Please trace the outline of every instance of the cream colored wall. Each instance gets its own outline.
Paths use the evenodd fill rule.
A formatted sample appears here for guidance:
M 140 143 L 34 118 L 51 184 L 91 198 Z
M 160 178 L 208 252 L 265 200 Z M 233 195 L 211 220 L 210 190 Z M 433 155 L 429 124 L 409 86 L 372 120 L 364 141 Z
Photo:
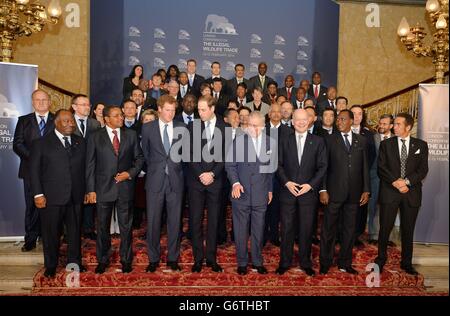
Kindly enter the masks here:
M 19 39 L 14 54 L 14 62 L 20 63 L 35 64 L 39 65 L 39 77 L 59 87 L 74 93 L 88 93 L 89 87 L 89 0 L 59 0 L 63 11 L 62 17 L 57 25 L 46 26 L 46 30 L 28 37 Z M 80 28 L 70 28 L 66 26 L 65 20 L 68 14 L 65 10 L 67 4 L 74 3 L 79 4 L 80 10 Z
M 434 76 L 434 68 L 430 58 L 417 58 L 412 53 L 407 51 L 397 36 L 397 29 L 402 17 L 406 17 L 411 26 L 418 22 L 425 27 L 425 32 L 430 33 L 426 18 L 424 6 L 379 5 L 380 9 L 380 28 L 370 28 L 366 26 L 366 3 L 340 2 L 340 25 L 338 83 L 339 94 L 348 96 L 350 104 L 367 103 L 378 99 L 429 78 Z

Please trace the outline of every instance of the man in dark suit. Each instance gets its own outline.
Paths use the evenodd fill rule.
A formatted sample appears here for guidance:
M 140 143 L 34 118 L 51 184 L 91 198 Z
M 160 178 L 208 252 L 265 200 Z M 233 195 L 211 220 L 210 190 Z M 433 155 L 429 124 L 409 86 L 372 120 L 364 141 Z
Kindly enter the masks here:
M 381 142 L 378 160 L 378 173 L 380 180 L 379 200 L 381 205 L 380 212 L 380 231 L 378 241 L 378 257 L 374 260 L 382 273 L 387 257 L 387 245 L 390 233 L 393 227 L 398 210 L 400 208 L 401 224 L 400 228 L 402 243 L 401 268 L 407 273 L 413 275 L 419 274 L 412 265 L 413 247 L 413 238 L 416 220 L 421 205 L 422 195 L 422 183 L 428 172 L 428 144 L 424 141 L 410 136 L 414 123 L 414 118 L 410 114 L 402 113 L 397 115 L 394 122 L 394 132 L 396 136 Z
M 139 110 L 140 110 L 145 107 L 147 109 L 156 107 L 156 99 L 152 97 L 152 95 L 148 92 L 150 92 L 149 85 L 149 80 L 145 79 L 141 79 L 139 82 L 138 88 L 142 91 L 142 97 L 136 98 L 137 97 L 133 95 L 133 90 L 130 97 L 137 105 Z M 142 113 L 138 110 L 138 114 Z
M 295 97 L 297 92 L 297 88 L 295 88 L 295 80 L 293 76 L 291 75 L 287 75 L 284 82 L 285 82 L 285 86 L 281 88 L 278 89 L 278 95 L 282 95 L 286 97 L 288 101 L 293 101 Z M 305 93 L 306 95 L 306 90 Z
M 306 100 L 306 92 L 303 87 L 299 87 L 296 91 L 296 93 L 292 99 L 288 100 L 289 102 L 290 100 L 294 107 L 294 109 L 304 109 L 306 106 L 305 102 Z
M 230 99 L 235 99 L 237 96 L 237 88 L 240 83 L 245 83 L 248 88 L 249 80 L 244 77 L 245 75 L 245 66 L 242 64 L 236 64 L 234 68 L 235 70 L 235 77 L 227 81 L 226 85 L 227 87 L 227 95 L 228 95 Z
M 124 128 L 134 130 L 138 136 L 140 136 L 141 130 L 142 125 L 140 121 L 136 118 L 137 114 L 137 105 L 134 101 L 130 100 L 128 100 L 124 102 L 122 109 L 124 116 Z
M 74 134 L 76 124 L 73 116 L 69 110 L 61 110 L 56 113 L 55 120 L 55 130 L 41 138 L 35 140 L 31 148 L 30 165 L 30 173 L 32 192 L 34 199 L 35 206 L 39 209 L 41 217 L 45 272 L 45 277 L 54 277 L 58 263 L 60 243 L 60 237 L 63 221 L 66 226 L 66 237 L 68 246 L 67 257 L 67 264 L 77 264 L 79 272 L 85 272 L 86 268 L 82 265 L 81 246 L 81 213 L 82 205 L 85 200 L 85 178 L 79 176 L 85 173 L 86 144 L 83 138 Z
M 323 137 L 325 137 L 332 134 L 339 133 L 335 125 L 335 120 L 336 114 L 335 110 L 329 107 L 326 107 L 322 113 L 322 123 L 321 128 L 319 128 L 317 135 Z
M 187 62 L 187 71 L 189 83 L 189 85 L 192 89 L 192 91 L 197 98 L 200 96 L 200 88 L 201 84 L 205 81 L 204 77 L 197 74 L 196 73 L 196 69 L 197 61 L 193 59 L 189 59 Z
M 182 270 L 178 264 L 180 249 L 180 226 L 184 185 L 182 162 L 179 158 L 181 154 L 180 144 L 188 138 L 186 124 L 174 120 L 176 104 L 176 100 L 170 95 L 164 95 L 158 101 L 158 109 L 159 119 L 144 125 L 142 129 L 142 146 L 147 165 L 146 191 L 147 203 L 147 236 L 149 263 L 146 272 L 155 272 L 159 265 L 160 257 L 160 243 L 161 219 L 164 203 L 166 201 L 168 244 L 167 266 L 174 271 Z
M 224 170 L 225 132 L 225 124 L 222 119 L 215 115 L 215 101 L 213 97 L 209 96 L 202 96 L 199 100 L 198 105 L 198 109 L 201 120 L 197 120 L 189 125 L 191 158 L 186 175 L 189 191 L 190 219 L 190 226 L 194 259 L 194 264 L 191 271 L 198 273 L 202 270 L 203 262 L 206 256 L 206 265 L 211 268 L 213 272 L 223 272 L 222 267 L 218 264 L 216 259 L 217 247 L 217 232 L 219 221 L 219 215 L 221 207 L 221 200 L 225 174 Z M 207 216 L 206 253 L 203 248 L 202 226 L 204 209 L 206 204 L 208 205 Z
M 274 81 L 268 83 L 267 92 L 268 93 L 263 94 L 262 101 L 270 106 L 271 104 L 276 103 L 276 101 L 278 97 L 278 84 Z
M 313 98 L 315 102 L 315 104 L 318 104 L 327 99 L 327 87 L 323 86 L 321 83 L 321 74 L 318 72 L 314 72 L 312 76 L 312 83 L 313 83 L 309 88 L 308 92 L 308 96 L 309 98 Z
M 187 126 L 196 119 L 200 118 L 199 117 L 197 111 L 197 99 L 193 94 L 189 94 L 184 97 L 184 98 L 182 102 L 182 109 L 183 109 L 181 113 L 176 115 L 174 119 L 176 121 L 182 122 L 183 123 Z
M 184 72 L 180 72 L 179 77 L 179 83 L 180 85 L 178 99 L 184 99 L 184 97 L 188 94 L 194 93 L 192 88 L 189 84 L 189 81 L 187 73 L 183 71 Z
M 326 206 L 322 225 L 321 236 L 320 263 L 320 274 L 327 274 L 332 264 L 335 246 L 336 231 L 338 226 L 339 216 L 343 216 L 343 226 L 338 263 L 339 271 L 355 274 L 359 273 L 352 266 L 352 251 L 354 239 L 356 213 L 359 207 L 367 203 L 369 199 L 370 191 L 369 163 L 367 152 L 367 144 L 365 138 L 350 131 L 353 123 L 353 113 L 348 110 L 342 110 L 338 116 L 337 121 L 337 126 L 340 132 L 339 134 L 332 134 L 325 138 L 328 155 L 328 170 L 323 182 L 322 190 L 320 192 L 320 202 Z
M 249 80 L 249 84 L 248 89 L 252 92 L 256 87 L 260 87 L 263 91 L 263 93 L 267 93 L 267 87 L 269 82 L 276 81 L 266 75 L 268 68 L 267 64 L 265 62 L 261 62 L 258 66 L 258 74 L 255 76 L 250 78 Z
M 272 199 L 273 185 L 273 173 L 276 169 L 276 160 L 277 146 L 276 141 L 266 136 L 264 132 L 264 117 L 259 111 L 250 113 L 248 133 L 237 137 L 233 143 L 232 149 L 228 151 L 225 166 L 229 180 L 232 185 L 233 228 L 235 237 L 238 267 L 237 272 L 241 275 L 247 274 L 248 254 L 247 250 L 249 229 L 251 223 L 251 250 L 253 267 L 259 274 L 267 274 L 267 270 L 263 265 L 262 254 L 265 212 Z
M 250 92 L 249 94 L 247 87 L 248 87 L 246 83 L 241 83 L 237 85 L 236 93 L 236 97 L 234 100 L 236 103 L 238 108 L 245 106 L 248 103 L 253 101 L 253 97 L 252 97 Z
M 336 101 L 337 95 L 337 88 L 333 86 L 329 86 L 327 90 L 327 98 L 318 102 L 316 107 L 319 115 L 321 116 L 325 108 L 329 107 L 334 109 L 335 110 L 337 109 L 337 105 Z
M 132 209 L 134 196 L 135 177 L 140 173 L 144 160 L 136 133 L 132 130 L 123 128 L 123 116 L 121 108 L 117 106 L 109 106 L 104 109 L 105 128 L 99 130 L 88 139 L 86 162 L 86 184 L 88 195 L 88 202 L 97 204 L 97 257 L 98 265 L 95 272 L 99 274 L 104 273 L 109 264 L 111 247 L 110 226 L 113 209 L 116 208 L 120 232 L 121 241 L 119 250 L 123 273 L 128 273 L 132 271 L 132 262 L 133 258 L 132 247 L 132 231 L 133 213 Z
M 211 77 L 208 78 L 204 81 L 209 84 L 210 84 L 212 90 L 214 82 L 214 79 L 219 78 L 222 83 L 222 88 L 220 92 L 223 94 L 226 94 L 227 92 L 227 81 L 225 78 L 221 77 L 221 66 L 219 62 L 216 61 L 211 64 Z
M 74 132 L 75 135 L 82 137 L 86 140 L 97 130 L 101 128 L 100 123 L 95 119 L 89 117 L 91 106 L 89 99 L 86 95 L 78 94 L 72 98 L 71 106 L 74 113 L 74 119 L 76 123 L 76 128 Z M 95 205 L 91 204 L 86 204 L 82 206 L 82 232 L 84 237 L 95 241 L 97 238 L 95 231 L 95 224 L 94 213 Z M 84 179 L 84 174 L 82 176 Z
M 229 97 L 223 92 L 224 90 L 222 86 L 222 82 L 220 78 L 215 78 L 214 77 L 212 87 L 213 85 L 212 94 L 212 95 L 215 100 L 215 106 L 216 114 L 223 117 L 223 113 L 224 113 L 228 106 Z
M 33 196 L 31 192 L 30 173 L 30 168 L 29 163 L 31 146 L 33 141 L 40 138 L 54 130 L 54 115 L 49 112 L 50 104 L 50 99 L 48 94 L 44 91 L 38 89 L 33 92 L 32 97 L 32 104 L 34 112 L 24 116 L 19 117 L 16 127 L 14 136 L 13 147 L 14 152 L 20 157 L 19 178 L 23 179 L 26 210 L 25 211 L 25 243 L 22 248 L 23 253 L 29 251 L 35 248 L 37 239 L 40 235 L 40 228 L 39 213 L 35 206 Z
M 279 226 L 280 220 L 280 184 L 277 177 L 273 176 L 273 197 L 272 202 L 268 205 L 265 218 L 264 241 L 264 246 L 268 240 L 274 245 L 278 247 L 280 246 Z M 279 145 L 281 140 L 287 137 L 290 133 L 291 129 L 281 123 L 281 106 L 276 103 L 271 105 L 268 115 L 270 121 L 265 125 L 266 134 L 277 140 Z
M 290 131 L 288 137 L 281 139 L 280 143 L 277 175 L 281 184 L 280 200 L 281 204 L 281 240 L 280 263 L 277 274 L 284 274 L 290 267 L 292 263 L 295 231 L 294 227 L 298 225 L 299 239 L 299 253 L 300 267 L 308 276 L 314 276 L 315 272 L 312 268 L 311 252 L 313 224 L 318 202 L 318 193 L 327 170 L 328 163 L 325 142 L 321 137 L 308 133 L 308 113 L 300 108 L 293 113 L 293 123 L 295 131 Z

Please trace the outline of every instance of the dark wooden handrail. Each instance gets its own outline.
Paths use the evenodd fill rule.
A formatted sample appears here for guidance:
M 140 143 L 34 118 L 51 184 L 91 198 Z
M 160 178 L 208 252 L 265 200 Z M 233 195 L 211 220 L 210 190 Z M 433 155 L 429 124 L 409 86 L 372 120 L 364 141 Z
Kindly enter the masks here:
M 41 84 L 47 86 L 52 89 L 56 91 L 65 95 L 67 95 L 73 97 L 76 93 L 71 92 L 62 88 L 56 86 L 40 78 L 39 77 L 38 82 Z
M 431 83 L 435 81 L 434 77 L 427 79 L 418 83 L 401 90 L 391 94 L 379 99 L 362 105 L 363 108 L 367 108 L 383 102 L 389 99 L 396 97 L 405 93 L 411 90 L 418 88 L 420 84 L 424 84 Z M 449 74 L 448 70 L 445 74 L 447 77 Z

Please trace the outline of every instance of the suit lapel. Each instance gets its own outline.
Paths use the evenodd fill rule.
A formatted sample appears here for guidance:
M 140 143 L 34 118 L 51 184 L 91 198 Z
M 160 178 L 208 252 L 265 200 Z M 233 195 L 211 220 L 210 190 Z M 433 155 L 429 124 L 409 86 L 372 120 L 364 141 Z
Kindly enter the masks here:
M 166 155 L 166 152 L 163 145 L 161 132 L 159 126 L 159 122 L 158 120 L 156 125 L 155 123 L 154 125 L 156 129 L 156 131 L 157 137 L 158 137 L 156 141 L 159 146 L 158 147 L 161 153 L 164 153 L 162 154 Z
M 118 153 L 119 158 L 123 156 L 124 153 L 126 148 L 128 145 L 128 136 L 124 129 L 122 127 L 121 132 L 121 136 L 119 150 L 119 155 Z
M 102 137 L 104 142 L 106 143 L 106 147 L 108 147 L 112 152 L 115 156 L 115 152 L 112 143 L 110 139 L 107 131 L 106 128 L 101 132 L 101 137 Z
M 312 145 L 312 137 L 308 132 L 307 135 L 303 149 L 302 154 L 300 169 L 305 164 L 305 160 L 307 159 L 310 152 L 311 152 L 310 148 Z
M 53 116 L 49 113 L 46 124 L 44 130 L 44 135 L 46 135 L 50 130 L 50 125 L 52 124 L 53 120 Z

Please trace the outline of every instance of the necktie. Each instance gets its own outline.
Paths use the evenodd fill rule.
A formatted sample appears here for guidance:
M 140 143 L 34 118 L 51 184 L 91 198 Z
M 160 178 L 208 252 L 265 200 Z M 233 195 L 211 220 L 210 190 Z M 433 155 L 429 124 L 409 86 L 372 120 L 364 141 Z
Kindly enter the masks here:
M 184 85 L 182 88 L 182 95 L 183 99 L 186 93 L 186 88 Z
M 164 129 L 163 140 L 163 144 L 166 154 L 169 154 L 170 148 L 170 142 L 168 132 L 168 124 L 165 124 Z
M 243 108 L 244 105 L 243 100 L 240 100 L 240 104 Z
M 114 151 L 116 156 L 118 156 L 119 152 L 120 144 L 118 136 L 117 130 L 113 130 L 112 132 L 114 136 L 113 137 L 113 145 Z
M 206 124 L 205 132 L 207 141 L 208 150 L 210 150 L 212 135 L 211 137 L 210 125 L 211 127 L 211 123 L 209 120 Z
M 131 123 L 134 123 L 130 121 L 126 121 L 126 125 L 129 129 L 133 124 Z
M 45 127 L 46 125 L 45 120 L 45 116 L 39 116 L 41 120 L 39 123 L 39 125 L 40 135 L 43 136 L 44 134 Z
M 332 101 L 330 101 L 330 107 L 334 109 L 334 102 Z
M 65 136 L 63 137 L 64 143 L 64 147 L 67 149 L 71 148 L 69 147 L 71 146 L 67 136 Z
M 348 139 L 349 134 L 348 136 L 348 134 L 344 134 L 345 140 L 345 145 L 348 152 L 350 151 L 351 145 Z
M 261 88 L 264 89 L 265 81 L 265 77 L 261 77 L 260 79 L 261 83 Z
M 214 92 L 214 97 L 216 101 L 217 101 L 219 97 L 218 98 L 218 93 L 216 92 Z
M 384 140 L 388 139 L 388 136 L 384 136 L 383 139 Z
M 315 88 L 314 93 L 315 98 L 317 99 L 319 94 L 318 86 L 316 84 Z
M 189 79 L 189 83 L 192 88 L 193 85 L 193 78 L 194 80 L 193 76 L 190 76 Z
M 406 175 L 406 165 L 407 155 L 406 140 L 402 139 L 401 138 L 402 143 L 400 160 L 401 164 L 401 178 L 404 179 Z
M 260 139 L 256 138 L 254 140 L 255 149 L 257 158 L 258 157 L 259 159 L 260 153 L 260 145 L 258 141 Z
M 302 156 L 303 154 L 303 150 L 301 142 L 303 137 L 303 135 L 299 135 L 298 138 L 297 148 L 298 150 L 298 157 L 299 167 L 301 164 Z
M 287 94 L 288 100 L 290 100 L 292 95 L 291 92 L 291 88 L 288 88 L 287 90 Z
M 188 123 L 191 123 L 192 121 L 192 115 L 188 115 L 187 119 L 188 117 Z
M 85 128 L 84 119 L 79 119 L 80 124 L 80 128 L 82 136 L 84 137 L 85 135 Z

